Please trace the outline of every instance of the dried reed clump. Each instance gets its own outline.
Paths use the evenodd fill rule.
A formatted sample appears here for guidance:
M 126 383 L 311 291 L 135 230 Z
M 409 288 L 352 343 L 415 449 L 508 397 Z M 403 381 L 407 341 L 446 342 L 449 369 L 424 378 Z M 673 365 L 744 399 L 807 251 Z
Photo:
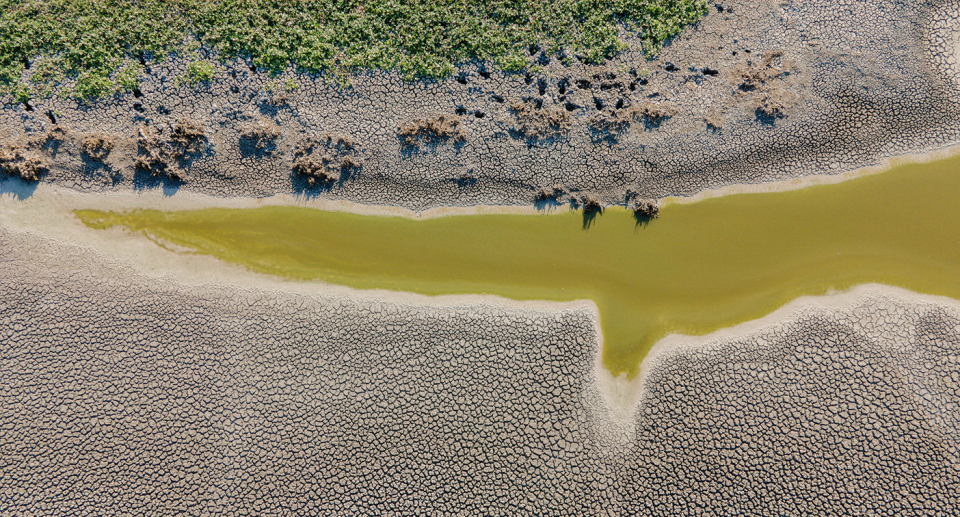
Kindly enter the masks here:
M 589 129 L 595 133 L 613 135 L 618 135 L 627 131 L 631 126 L 633 122 L 641 122 L 648 128 L 656 128 L 664 121 L 676 115 L 677 111 L 672 104 L 665 102 L 646 102 L 639 106 L 631 106 L 618 110 L 606 110 L 595 113 L 588 121 Z
M 240 135 L 241 145 L 256 149 L 262 152 L 271 152 L 276 146 L 276 140 L 280 137 L 281 133 L 279 126 L 270 121 L 261 118 L 242 126 Z
M 603 111 L 597 112 L 589 119 L 588 123 L 590 130 L 597 133 L 616 134 L 620 134 L 629 129 L 631 121 L 627 112 L 621 111 L 614 111 Z
M 103 134 L 91 134 L 86 136 L 82 139 L 80 147 L 82 153 L 92 160 L 99 161 L 103 161 L 110 153 L 114 145 L 113 139 Z
M 711 107 L 706 117 L 705 116 L 705 121 L 709 127 L 715 130 L 722 129 L 723 125 L 723 116 L 721 112 L 714 107 Z
M 301 140 L 294 149 L 294 162 L 293 169 L 296 174 L 305 177 L 310 186 L 320 185 L 327 186 L 335 182 L 347 179 L 362 168 L 362 162 L 358 155 L 357 142 L 349 136 L 341 135 L 325 134 L 320 139 L 308 138 Z
M 597 198 L 591 195 L 584 195 L 581 199 L 581 203 L 583 210 L 585 214 L 599 213 L 603 213 L 603 207 L 600 202 Z
M 164 176 L 169 179 L 179 181 L 184 179 L 186 162 L 200 155 L 205 148 L 206 138 L 203 127 L 198 123 L 182 118 L 165 136 L 162 129 L 154 130 L 148 127 L 141 128 L 138 132 L 137 144 L 138 148 L 138 155 L 135 161 L 135 166 L 156 176 Z
M 667 102 L 661 102 L 657 103 L 651 102 L 647 102 L 637 107 L 631 107 L 629 112 L 631 117 L 635 120 L 642 120 L 647 124 L 656 126 L 677 114 L 676 108 L 671 104 Z
M 434 144 L 451 140 L 455 143 L 466 141 L 466 135 L 462 128 L 459 116 L 440 113 L 424 119 L 418 118 L 400 125 L 397 132 L 405 146 L 414 147 L 423 143 Z
M 44 162 L 39 155 L 24 148 L 18 145 L 8 145 L 0 149 L 0 171 L 9 176 L 17 177 L 26 181 L 30 181 L 34 182 L 39 181 L 40 177 L 46 170 Z
M 787 117 L 789 109 L 793 104 L 795 97 L 793 93 L 780 88 L 772 88 L 768 91 L 763 92 L 756 103 L 756 111 L 759 117 L 769 119 L 777 119 Z
M 767 87 L 771 81 L 782 78 L 790 73 L 788 70 L 784 70 L 777 62 L 778 58 L 783 57 L 783 52 L 778 50 L 772 50 L 765 53 L 759 62 L 750 64 L 742 65 L 738 67 L 735 73 L 740 82 L 738 88 L 742 91 L 750 91 L 761 90 Z
M 519 125 L 518 132 L 529 139 L 541 139 L 556 138 L 566 133 L 570 128 L 570 113 L 558 107 L 544 107 L 541 99 L 528 98 L 520 102 L 511 103 L 510 110 L 514 115 Z
M 782 60 L 783 52 L 778 50 L 773 50 L 765 53 L 758 63 L 748 63 L 738 68 L 735 75 L 739 82 L 737 86 L 738 94 L 743 95 L 758 94 L 754 104 L 758 118 L 772 120 L 786 117 L 795 101 L 795 95 L 782 87 L 784 79 L 796 69 L 794 62 Z
M 564 189 L 558 186 L 554 186 L 550 188 L 540 188 L 535 195 L 535 202 L 556 201 L 566 193 Z
M 634 209 L 634 214 L 637 216 L 648 219 L 659 218 L 659 206 L 655 200 L 641 199 L 636 201 Z

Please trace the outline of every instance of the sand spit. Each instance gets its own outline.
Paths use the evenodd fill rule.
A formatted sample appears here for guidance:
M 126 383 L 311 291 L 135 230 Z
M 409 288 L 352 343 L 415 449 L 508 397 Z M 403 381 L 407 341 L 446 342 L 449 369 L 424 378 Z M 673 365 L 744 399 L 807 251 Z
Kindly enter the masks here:
M 121 96 L 83 105 L 56 97 L 34 100 L 31 111 L 16 103 L 0 109 L 0 140 L 12 144 L 42 137 L 52 126 L 51 116 L 65 133 L 41 153 L 50 170 L 43 181 L 82 191 L 157 191 L 176 196 L 191 192 L 223 197 L 268 197 L 277 195 L 403 208 L 420 213 L 431 208 L 510 205 L 531 207 L 539 189 L 563 189 L 556 206 L 565 206 L 571 198 L 589 194 L 608 204 L 621 204 L 633 197 L 684 197 L 733 185 L 788 181 L 814 174 L 838 174 L 881 162 L 884 158 L 943 148 L 958 143 L 956 10 L 950 2 L 872 0 L 841 7 L 833 0 L 794 2 L 737 0 L 715 6 L 702 22 L 690 28 L 653 61 L 630 51 L 602 67 L 564 66 L 550 59 L 542 78 L 503 74 L 471 65 L 447 80 L 404 83 L 395 74 L 361 74 L 347 91 L 292 71 L 277 79 L 250 71 L 247 63 L 238 60 L 217 66 L 217 80 L 197 90 L 171 88 L 187 63 L 173 59 L 151 68 L 139 97 Z M 155 177 L 134 167 L 138 130 L 173 126 L 184 118 L 204 128 L 207 147 L 189 166 L 183 182 Z M 362 168 L 329 187 L 312 187 L 292 172 L 296 144 L 328 134 L 352 138 Z M 404 123 L 436 113 L 461 117 L 465 142 L 406 149 L 396 129 Z M 509 106 L 522 101 L 570 113 L 571 129 L 560 137 L 543 140 L 525 139 Z M 615 134 L 596 129 L 592 121 L 649 104 L 669 106 L 675 115 L 655 125 L 637 123 Z M 261 119 L 280 129 L 277 145 L 270 153 L 252 152 L 239 143 L 242 129 Z M 91 134 L 116 141 L 112 151 L 100 161 L 83 155 L 79 142 Z M 269 84 L 297 84 L 291 92 L 270 92 Z M 775 99 L 783 108 L 772 116 L 761 109 Z
M 670 336 L 649 355 L 638 380 L 613 379 L 598 366 L 600 339 L 595 306 L 587 302 L 566 304 L 517 303 L 485 297 L 427 297 L 284 282 L 258 276 L 208 259 L 139 247 L 127 236 L 81 238 L 82 247 L 42 235 L 39 227 L 15 229 L 7 206 L 0 235 L 0 341 L 2 345 L 0 408 L 0 511 L 36 515 L 78 512 L 129 514 L 372 514 L 407 513 L 523 515 L 696 514 L 938 514 L 956 507 L 960 473 L 957 450 L 960 397 L 960 310 L 959 303 L 881 286 L 866 286 L 833 296 L 799 300 L 764 319 L 705 337 Z

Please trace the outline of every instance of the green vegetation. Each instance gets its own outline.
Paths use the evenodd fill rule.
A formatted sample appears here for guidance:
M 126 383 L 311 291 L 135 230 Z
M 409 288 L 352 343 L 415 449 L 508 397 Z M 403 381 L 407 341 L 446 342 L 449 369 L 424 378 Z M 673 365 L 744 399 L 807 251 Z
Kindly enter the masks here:
M 213 64 L 208 61 L 202 60 L 189 62 L 184 76 L 182 80 L 186 84 L 192 86 L 196 86 L 202 83 L 209 83 L 215 78 L 215 70 Z
M 799 296 L 821 294 L 872 281 L 960 299 L 960 208 L 955 198 L 960 187 L 960 157 L 937 163 L 905 166 L 883 174 L 789 192 L 726 196 L 685 205 L 665 204 L 659 218 L 612 209 L 591 215 L 593 224 L 585 231 L 583 213 L 564 211 L 559 215 L 473 215 L 422 220 L 366 216 L 293 207 L 271 207 L 252 210 L 218 209 L 179 212 L 139 211 L 126 212 L 78 211 L 77 216 L 91 228 L 125 226 L 165 246 L 184 247 L 266 273 L 304 280 L 316 279 L 362 289 L 391 289 L 428 294 L 488 293 L 515 299 L 571 300 L 594 299 L 599 309 L 604 337 L 603 363 L 614 373 L 636 373 L 640 361 L 658 339 L 671 332 L 701 334 L 763 316 Z
M 203 46 L 225 57 L 244 57 L 268 72 L 277 73 L 294 63 L 301 71 L 341 76 L 363 69 L 399 69 L 407 79 L 444 77 L 452 73 L 457 64 L 477 59 L 491 62 L 510 72 L 530 67 L 531 51 L 541 48 L 551 55 L 575 56 L 589 63 L 598 63 L 622 51 L 626 45 L 618 36 L 621 27 L 638 36 L 645 52 L 657 53 L 664 41 L 707 14 L 707 0 L 559 0 L 548 4 L 535 0 L 296 0 L 267 2 L 245 0 L 0 0 L 0 86 L 3 94 L 46 95 L 66 77 L 77 79 L 72 94 L 81 97 L 95 97 L 135 88 L 144 64 Z M 204 67 L 188 77 L 205 81 L 210 69 Z M 28 64 L 33 71 L 25 81 L 21 77 Z

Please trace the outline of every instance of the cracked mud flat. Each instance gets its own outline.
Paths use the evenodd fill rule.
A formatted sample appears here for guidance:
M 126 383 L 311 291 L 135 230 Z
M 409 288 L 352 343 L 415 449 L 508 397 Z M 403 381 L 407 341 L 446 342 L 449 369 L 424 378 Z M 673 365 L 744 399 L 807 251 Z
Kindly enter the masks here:
M 960 411 L 960 303 L 878 286 L 796 303 L 766 318 L 699 339 L 673 335 L 649 355 L 639 380 L 612 379 L 596 365 L 600 338 L 591 304 L 518 304 L 478 297 L 427 299 L 271 282 L 205 260 L 163 263 L 156 249 L 72 245 L 71 231 L 23 232 L 8 221 L 0 233 L 0 515 L 433 515 L 951 515 L 959 507 L 958 418 Z M 383 204 L 385 212 L 483 204 L 531 205 L 534 189 L 555 184 L 602 194 L 607 202 L 621 201 L 628 188 L 647 196 L 688 195 L 732 185 L 848 171 L 884 158 L 957 143 L 958 10 L 952 3 L 730 3 L 676 41 L 653 63 L 626 56 L 655 72 L 643 89 L 602 88 L 592 73 L 619 73 L 617 60 L 605 70 L 575 70 L 593 84 L 558 101 L 560 75 L 547 82 L 543 102 L 580 102 L 584 121 L 593 102 L 641 101 L 656 91 L 680 111 L 656 130 L 635 131 L 597 144 L 583 124 L 562 141 L 530 144 L 510 134 L 511 117 L 492 96 L 540 95 L 521 78 L 467 74 L 468 81 L 402 85 L 397 77 L 361 76 L 350 94 L 303 82 L 282 108 L 271 108 L 260 89 L 266 81 L 237 64 L 239 92 L 230 92 L 225 69 L 210 90 L 199 94 L 145 87 L 143 99 L 124 98 L 81 109 L 52 99 L 29 113 L 10 105 L 0 112 L 0 134 L 13 140 L 48 128 L 45 110 L 60 110 L 60 124 L 76 135 L 99 131 L 130 139 L 147 119 L 158 126 L 188 116 L 212 131 L 212 151 L 196 161 L 184 184 L 166 184 L 134 175 L 130 142 L 118 144 L 105 165 L 84 162 L 71 139 L 62 146 L 45 181 L 73 189 L 123 193 L 138 188 L 222 196 L 224 205 L 253 203 L 227 196 L 316 196 L 329 203 Z M 356 178 L 328 191 L 307 190 L 290 179 L 291 152 L 299 137 L 326 131 L 362 136 L 364 169 Z M 758 123 L 753 98 L 730 83 L 737 66 L 776 47 L 797 67 L 782 87 L 796 94 L 794 112 L 771 123 Z M 402 156 L 394 126 L 427 112 L 452 110 L 466 107 L 467 143 Z M 260 115 L 280 122 L 284 135 L 273 157 L 252 159 L 236 145 L 240 124 Z M 3 205 L 33 192 L 4 183 Z M 722 129 L 706 128 L 711 107 L 722 115 Z M 688 73 L 689 66 L 718 69 L 718 76 Z M 176 63 L 156 75 L 176 76 Z
M 598 365 L 599 332 L 591 304 L 540 306 L 448 297 L 431 301 L 276 288 L 227 270 L 217 283 L 182 283 L 34 233 L 5 229 L 0 234 L 0 318 L 3 347 L 0 399 L 0 509 L 5 515 L 102 514 L 278 515 L 283 514 L 364 515 L 433 514 L 553 515 L 802 514 L 946 515 L 956 506 L 960 475 L 957 455 L 960 354 L 960 304 L 878 285 L 820 299 L 803 299 L 765 319 L 702 338 L 670 337 L 646 359 L 640 383 L 611 379 Z

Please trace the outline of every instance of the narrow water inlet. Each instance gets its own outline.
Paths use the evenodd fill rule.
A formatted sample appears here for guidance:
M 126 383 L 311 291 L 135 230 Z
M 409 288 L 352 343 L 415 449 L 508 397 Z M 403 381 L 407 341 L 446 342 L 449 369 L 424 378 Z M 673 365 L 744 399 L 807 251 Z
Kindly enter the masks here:
M 580 212 L 533 215 L 468 215 L 419 220 L 277 206 L 251 209 L 212 209 L 172 212 L 141 210 L 121 213 L 77 209 L 74 214 L 91 228 L 126 227 L 170 248 L 189 249 L 265 273 L 301 280 L 317 280 L 362 289 L 387 289 L 427 294 L 491 294 L 519 300 L 593 300 L 599 308 L 604 339 L 603 364 L 614 374 L 636 375 L 640 362 L 656 341 L 668 333 L 703 334 L 762 316 L 800 296 L 822 294 L 864 283 L 880 283 L 960 300 L 960 156 L 936 162 L 903 165 L 880 174 L 787 192 L 730 195 L 689 204 L 667 204 L 656 221 L 639 221 L 624 209 L 610 209 L 587 223 Z

